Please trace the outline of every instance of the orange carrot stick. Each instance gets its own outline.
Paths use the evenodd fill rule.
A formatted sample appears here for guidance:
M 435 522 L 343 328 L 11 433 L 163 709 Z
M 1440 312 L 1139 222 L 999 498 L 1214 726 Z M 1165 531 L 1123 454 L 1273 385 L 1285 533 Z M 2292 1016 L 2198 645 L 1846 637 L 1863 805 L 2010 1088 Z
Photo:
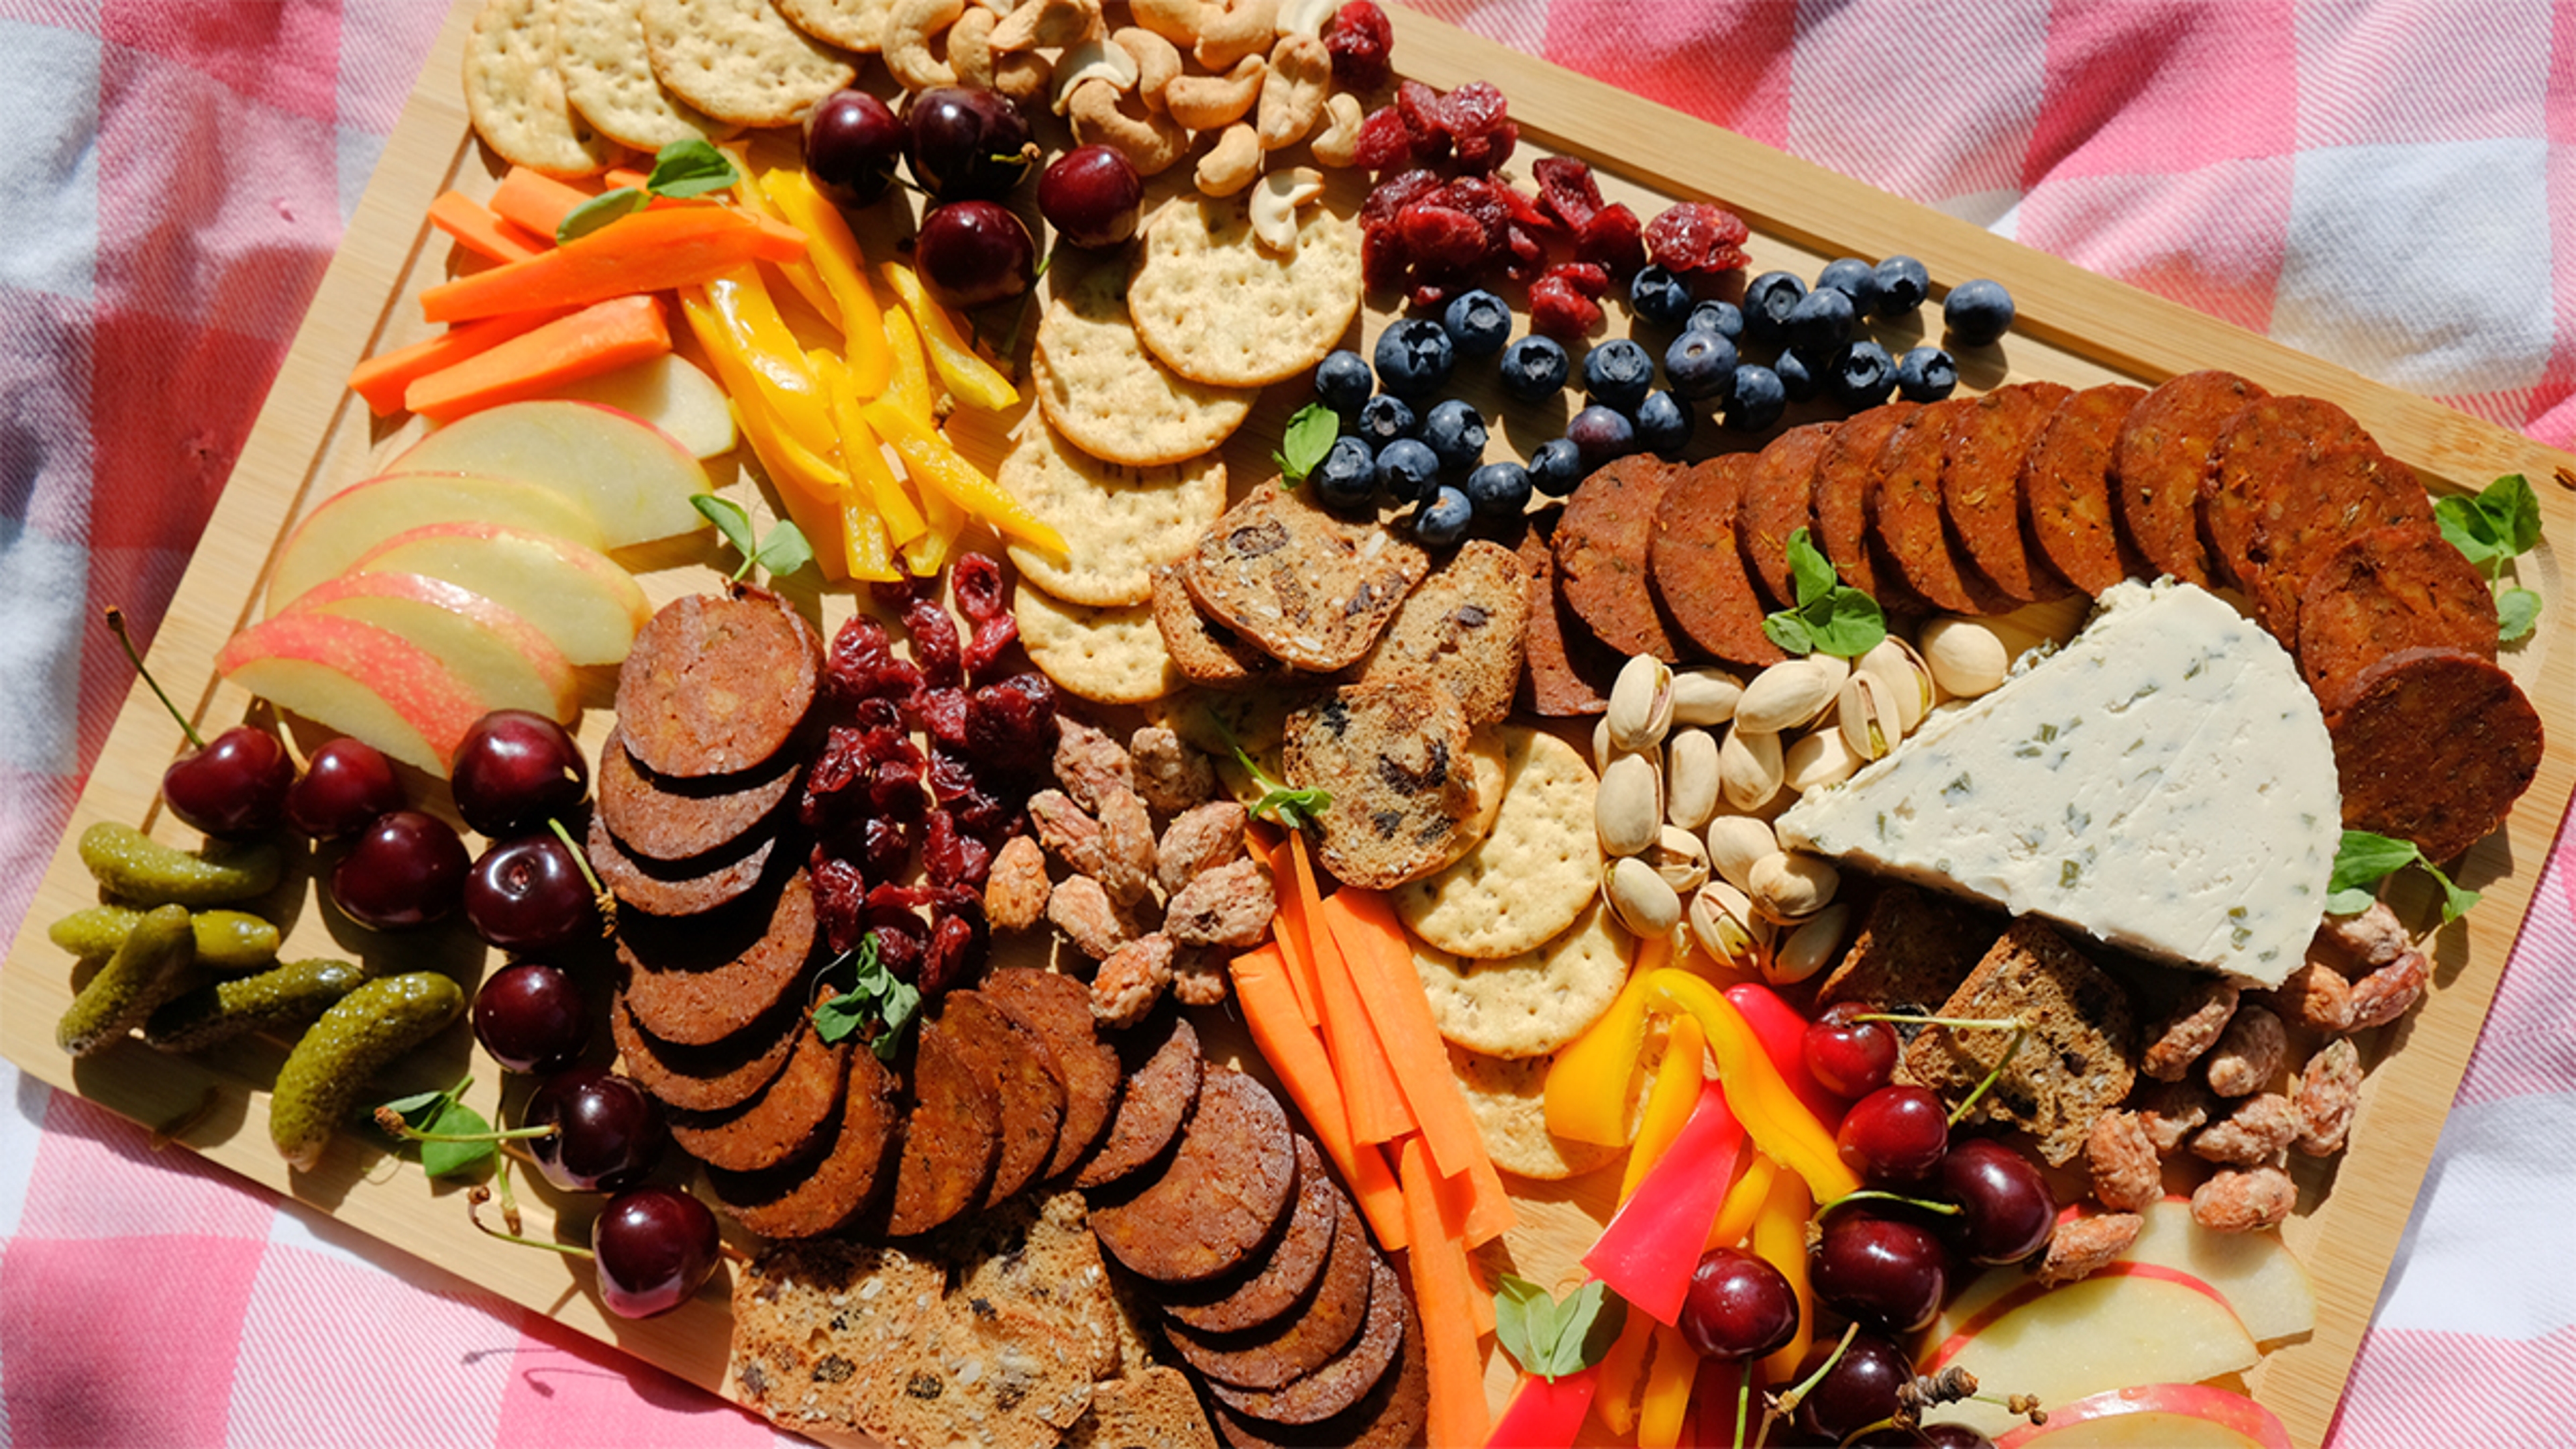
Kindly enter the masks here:
M 1437 1169 L 1445 1177 L 1465 1177 L 1486 1156 L 1481 1135 L 1450 1070 L 1447 1047 L 1440 1035 L 1413 963 L 1410 942 L 1387 899 L 1380 893 L 1345 887 L 1320 903 L 1320 913 L 1348 965 L 1375 1033 L 1383 1047 L 1412 1116 L 1419 1123 Z
M 1290 844 L 1296 907 L 1303 914 L 1313 955 L 1324 1034 L 1343 1084 L 1355 1137 L 1364 1142 L 1389 1142 L 1418 1127 L 1405 1105 L 1402 1088 L 1362 1005 L 1347 963 L 1321 913 L 1321 903 L 1302 833 L 1291 833 Z
M 349 386 L 361 396 L 379 417 L 403 410 L 405 391 L 414 380 L 460 363 L 563 316 L 563 312 L 548 310 L 505 315 L 459 325 L 420 342 L 363 361 L 351 374 Z
M 505 219 L 551 241 L 566 216 L 594 198 L 594 193 L 515 165 L 504 176 L 490 200 L 490 209 Z
M 421 296 L 424 317 L 432 322 L 452 322 L 544 307 L 577 307 L 632 293 L 651 292 L 708 281 L 765 253 L 765 235 L 752 221 L 729 209 L 709 206 L 634 214 L 547 252 L 428 288 Z
M 647 295 L 607 300 L 544 325 L 409 384 L 404 400 L 413 413 L 444 422 L 500 403 L 540 395 L 548 388 L 669 352 L 672 341 L 660 301 Z
M 428 220 L 466 249 L 493 262 L 519 261 L 537 254 L 552 240 L 540 243 L 485 206 L 451 189 L 435 197 L 428 210 Z
M 1398 1170 L 1406 1207 L 1411 1242 L 1408 1255 L 1428 1370 L 1427 1442 L 1445 1446 L 1482 1444 L 1487 1437 L 1490 1421 L 1471 1299 L 1476 1290 L 1456 1225 L 1446 1220 L 1427 1147 L 1418 1136 L 1409 1136 L 1401 1143 Z
M 1341 1090 L 1321 1041 L 1304 1019 L 1287 983 L 1288 970 L 1276 941 L 1233 959 L 1231 972 L 1237 999 L 1255 1043 L 1281 1079 L 1321 1146 L 1358 1199 L 1360 1209 L 1381 1245 L 1391 1251 L 1403 1247 L 1408 1239 L 1400 1190 L 1382 1152 L 1374 1145 L 1359 1143 L 1349 1134 Z
M 1295 870 L 1290 846 L 1284 837 L 1262 853 L 1270 867 L 1281 904 L 1273 924 L 1273 937 L 1285 952 L 1288 980 L 1309 1028 L 1320 1028 L 1321 1022 L 1308 921 L 1294 894 Z

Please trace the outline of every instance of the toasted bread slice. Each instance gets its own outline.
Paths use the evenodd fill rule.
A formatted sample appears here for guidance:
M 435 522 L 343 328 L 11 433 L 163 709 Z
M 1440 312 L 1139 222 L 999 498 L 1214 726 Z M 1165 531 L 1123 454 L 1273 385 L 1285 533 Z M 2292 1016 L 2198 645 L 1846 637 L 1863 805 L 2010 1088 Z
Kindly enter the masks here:
M 1943 1004 L 1938 1014 L 1953 1019 L 2018 1020 L 2030 1029 L 1987 1093 L 1971 1109 L 1966 1120 L 2000 1122 L 2029 1132 L 2050 1165 L 2064 1165 L 2080 1152 L 2097 1117 L 2126 1099 L 2135 1081 L 2137 1034 L 2133 1005 L 2125 988 L 2075 949 L 2056 929 L 2033 916 L 2016 920 Z M 2014 1035 L 2009 1029 L 1933 1027 L 1925 1029 L 1906 1049 L 1895 1074 L 1957 1103 L 1973 1090 L 2003 1056 Z

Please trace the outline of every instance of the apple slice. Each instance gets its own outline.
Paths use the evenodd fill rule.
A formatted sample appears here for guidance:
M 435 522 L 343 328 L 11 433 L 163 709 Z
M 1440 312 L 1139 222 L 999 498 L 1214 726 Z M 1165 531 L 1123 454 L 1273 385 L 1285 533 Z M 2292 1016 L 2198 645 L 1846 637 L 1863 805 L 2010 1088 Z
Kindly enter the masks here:
M 533 623 L 573 665 L 601 665 L 621 662 L 651 610 L 641 590 L 620 566 L 595 549 L 555 536 L 493 524 L 459 522 L 423 525 L 392 536 L 354 563 L 351 572 L 422 573 L 479 594 Z
M 2091 1278 L 2050 1290 L 2031 1284 L 2000 1297 L 1934 1349 L 1922 1366 L 1927 1373 L 1955 1365 L 1974 1373 L 1986 1394 L 2032 1394 L 2048 1407 L 2142 1382 L 2197 1382 L 2251 1367 L 2261 1354 L 2223 1297 L 2208 1285 L 2168 1268 L 2117 1262 Z M 1998 1403 L 1969 1401 L 1942 1406 L 1937 1417 L 1962 1422 L 1994 1438 L 2022 1422 Z
M 559 385 L 547 394 L 552 398 L 591 402 L 624 411 L 656 427 L 701 460 L 728 452 L 737 445 L 737 430 L 726 393 L 706 373 L 675 353 L 664 353 L 626 367 Z
M 2260 1344 L 2313 1331 L 2316 1319 L 2316 1301 L 2309 1275 L 2277 1233 L 2216 1233 L 2200 1227 L 2191 1216 L 2188 1197 L 2168 1196 L 2146 1209 L 2142 1233 L 2122 1259 L 2171 1267 L 2206 1282 L 2226 1297 L 2249 1334 Z
M 655 426 L 621 410 L 585 401 L 540 400 L 504 404 L 460 419 L 434 431 L 393 460 L 385 472 L 471 473 L 513 478 L 559 491 L 588 503 L 607 536 L 603 547 L 617 548 L 696 530 L 707 523 L 688 499 L 710 488 L 705 472 L 689 449 Z
M 303 593 L 279 618 L 313 611 L 357 619 L 412 641 L 475 686 L 493 708 L 530 710 L 567 724 L 579 716 L 579 678 L 572 664 L 546 635 L 518 613 L 456 584 L 420 573 L 363 571 L 339 575 Z
M 320 611 L 289 613 L 257 623 L 233 636 L 218 653 L 216 666 L 226 677 L 278 707 L 374 746 L 391 757 L 442 777 L 470 726 L 492 707 L 473 685 L 419 645 L 373 624 Z
M 268 613 L 273 616 L 313 586 L 342 571 L 366 551 L 396 533 L 424 524 L 470 520 L 503 524 L 564 537 L 596 549 L 606 546 L 600 527 L 587 502 L 558 491 L 507 478 L 470 474 L 448 475 L 384 475 L 359 482 L 325 500 L 290 533 L 272 569 L 266 596 Z
M 2281 1420 L 2261 1404 L 2229 1390 L 2199 1384 L 2152 1384 L 2101 1393 L 2061 1405 L 2049 1405 L 2047 1424 L 2016 1429 L 1997 1440 L 1997 1449 L 2293 1449 L 2293 1442 Z

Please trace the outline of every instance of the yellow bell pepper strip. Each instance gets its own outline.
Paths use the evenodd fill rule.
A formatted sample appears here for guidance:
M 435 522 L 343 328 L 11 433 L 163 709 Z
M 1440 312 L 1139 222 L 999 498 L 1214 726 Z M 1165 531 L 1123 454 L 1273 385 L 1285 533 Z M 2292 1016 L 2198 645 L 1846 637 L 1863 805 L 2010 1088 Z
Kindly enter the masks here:
M 1809 1020 L 1765 984 L 1744 983 L 1724 987 L 1725 998 L 1736 1008 L 1791 1091 L 1829 1133 L 1837 1129 L 1847 1104 L 1819 1085 L 1805 1066 L 1803 1044 Z
M 1593 1403 L 1601 1378 L 1597 1365 L 1552 1379 L 1534 1374 L 1524 1374 L 1511 1399 L 1485 1442 L 1489 1449 L 1567 1449 L 1572 1446 Z
M 919 329 L 907 311 L 897 307 L 883 312 L 883 330 L 889 353 L 889 377 L 881 396 L 893 401 L 927 428 L 937 424 L 936 397 Z
M 842 325 L 838 301 L 827 288 L 812 259 L 814 250 L 809 241 L 804 255 L 773 263 L 779 273 L 822 319 L 837 329 Z M 794 226 L 772 202 L 740 155 L 736 154 L 736 179 L 731 189 L 734 204 L 744 212 L 775 226 Z
M 988 411 L 996 411 L 1016 405 L 1021 399 L 1007 377 L 976 353 L 948 312 L 932 301 L 912 269 L 891 261 L 879 269 L 905 310 L 911 313 L 929 350 L 930 361 L 948 387 L 963 403 Z
M 774 169 L 761 177 L 760 186 L 772 205 L 809 238 L 808 258 L 834 302 L 845 340 L 845 357 L 861 399 L 877 397 L 887 385 L 892 362 L 880 307 L 865 274 L 865 259 L 842 215 L 816 191 L 804 172 Z
M 937 490 L 964 511 L 993 525 L 999 531 L 1061 557 L 1067 545 L 1058 531 L 959 455 L 939 432 L 920 423 L 888 397 L 862 403 L 861 414 L 878 435 L 895 448 L 915 482 Z
M 1631 1312 L 1626 1316 L 1621 1332 L 1599 1366 L 1599 1381 L 1593 1397 L 1594 1412 L 1614 1435 L 1624 1437 L 1634 1433 L 1637 1423 L 1638 1403 L 1654 1342 L 1654 1333 L 1660 1325 L 1645 1315 Z
M 1762 1362 L 1766 1381 L 1787 1384 L 1813 1341 L 1815 1300 L 1809 1278 L 1806 1233 L 1814 1205 L 1807 1183 L 1794 1171 L 1779 1171 L 1761 1212 L 1756 1217 L 1751 1237 L 1754 1253 L 1777 1268 L 1789 1282 L 1799 1303 L 1798 1326 L 1789 1342 Z
M 1638 1449 L 1677 1449 L 1689 1420 L 1688 1412 L 1701 1361 L 1675 1327 L 1659 1324 L 1654 1333 L 1655 1351 L 1641 1403 L 1637 1431 Z
M 1670 956 L 1669 942 L 1658 938 L 1643 943 L 1621 993 L 1610 1009 L 1556 1059 L 1546 1078 L 1543 1108 L 1550 1133 L 1571 1140 L 1615 1147 L 1628 1145 L 1632 1134 L 1628 1108 L 1644 1041 L 1647 981 Z
M 755 268 L 740 267 L 707 284 L 703 291 L 734 341 L 734 349 L 753 378 L 768 408 L 796 440 L 817 457 L 827 456 L 837 447 L 838 435 L 822 384 L 808 363 L 804 349 L 785 322 Z
M 1709 1227 L 1719 1212 L 1746 1136 L 1720 1083 L 1709 1082 L 1698 1091 L 1696 1105 L 1679 1136 L 1581 1259 L 1585 1267 L 1632 1307 L 1664 1324 L 1676 1324 Z
M 766 404 L 735 335 L 704 287 L 683 287 L 678 292 L 682 310 L 730 398 L 735 417 L 788 511 L 813 548 L 817 567 L 828 580 L 839 581 L 850 577 L 850 562 L 839 512 L 847 479 L 831 461 L 818 457 L 789 435 Z
M 1667 969 L 1650 974 L 1647 995 L 1648 1008 L 1686 1012 L 1701 1023 L 1732 1104 L 1758 1148 L 1802 1179 L 1817 1200 L 1833 1201 L 1862 1186 L 1858 1177 L 1840 1158 L 1833 1138 L 1792 1092 L 1738 1010 L 1706 980 L 1686 971 Z
M 905 576 L 894 564 L 894 552 L 883 521 L 872 508 L 854 497 L 839 504 L 840 526 L 851 577 L 859 580 L 893 582 Z
M 841 459 L 854 484 L 882 521 L 892 545 L 898 548 L 923 534 L 928 526 L 919 509 L 897 479 L 873 429 L 869 428 L 860 409 L 863 401 L 846 361 L 818 348 L 808 353 L 809 362 L 822 379 L 840 435 Z
M 1747 1238 L 1781 1168 L 1771 1160 L 1757 1152 L 1746 1155 L 1741 1174 L 1729 1189 L 1703 1244 L 1703 1249 L 1738 1246 Z
M 1623 1174 L 1617 1201 L 1625 1205 L 1682 1130 L 1700 1099 L 1700 1071 L 1704 1053 L 1704 1036 L 1696 1021 L 1684 1016 L 1673 1024 L 1660 1071 L 1642 1111 Z

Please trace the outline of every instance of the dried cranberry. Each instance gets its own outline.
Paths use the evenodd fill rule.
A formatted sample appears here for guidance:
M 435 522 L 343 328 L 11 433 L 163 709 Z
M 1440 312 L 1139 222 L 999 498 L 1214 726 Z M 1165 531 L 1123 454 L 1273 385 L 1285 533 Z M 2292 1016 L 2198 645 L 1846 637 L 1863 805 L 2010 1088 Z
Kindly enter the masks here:
M 1644 239 L 1654 262 L 1676 273 L 1720 271 L 1743 267 L 1748 260 L 1742 248 L 1750 233 L 1746 223 L 1732 213 L 1706 202 L 1679 202 L 1666 209 L 1645 228 Z
M 930 814 L 925 823 L 923 835 L 923 868 L 926 876 L 933 880 L 981 887 L 989 874 L 992 852 L 983 842 L 963 830 L 950 812 L 941 809 Z
M 1416 311 L 1432 311 L 1444 306 L 1452 291 L 1453 283 L 1448 280 L 1434 280 L 1417 277 L 1407 292 L 1407 306 Z
M 826 689 L 832 699 L 846 708 L 871 698 L 905 699 L 921 685 L 920 671 L 894 653 L 891 640 L 882 623 L 862 613 L 845 622 L 836 632 L 826 667 Z
M 963 682 L 961 648 L 955 619 L 936 598 L 916 593 L 902 608 L 902 618 L 910 638 L 913 656 L 918 663 L 925 684 L 933 688 L 953 687 Z
M 918 982 L 926 951 L 929 929 L 916 910 L 925 900 L 920 888 L 886 882 L 869 890 L 866 909 L 867 928 L 876 935 L 880 963 L 900 980 Z
M 1517 137 L 1517 128 L 1508 120 L 1506 99 L 1500 89 L 1488 82 L 1478 81 L 1462 85 L 1439 98 L 1436 114 L 1446 135 L 1455 143 L 1459 165 L 1471 170 L 1489 169 L 1508 156 Z M 1403 104 L 1404 92 L 1399 90 L 1399 104 Z
M 1533 163 L 1531 171 L 1538 188 L 1537 205 L 1570 230 L 1579 230 L 1604 203 L 1588 163 L 1576 158 L 1547 157 Z
M 935 739 L 962 747 L 965 741 L 965 720 L 968 696 L 962 688 L 926 688 L 916 698 L 916 709 L 922 729 Z
M 1599 210 L 1576 234 L 1574 249 L 1578 260 L 1600 267 L 1609 277 L 1624 277 L 1636 271 L 1645 261 L 1641 224 L 1633 211 L 1623 203 L 1612 203 Z
M 1391 77 L 1392 25 L 1384 10 L 1372 0 L 1347 0 L 1324 30 L 1323 39 L 1331 60 L 1334 87 L 1346 91 L 1372 91 L 1385 85 Z
M 950 585 L 958 610 L 972 623 L 981 623 L 991 618 L 1009 615 L 1010 609 L 1000 564 L 989 556 L 974 551 L 959 555 L 951 566 Z
M 1408 79 L 1398 83 L 1395 107 L 1407 130 L 1415 164 L 1433 164 L 1448 156 L 1452 140 L 1442 94 L 1425 83 Z
M 969 757 L 986 769 L 1003 776 L 1023 777 L 1042 771 L 1051 760 L 1056 729 L 1057 699 L 1053 684 L 1040 672 L 1026 671 L 975 691 L 968 704 L 964 728 L 964 743 Z
M 912 832 L 903 822 L 885 817 L 867 819 L 862 828 L 861 864 L 869 875 L 884 880 L 902 877 L 907 873 L 912 849 Z
M 1363 229 L 1361 253 L 1364 287 L 1373 292 L 1397 291 L 1404 286 L 1410 265 L 1410 257 L 1399 230 L 1392 222 Z
M 818 919 L 830 949 L 836 953 L 855 949 L 866 928 L 865 914 L 867 887 L 858 863 L 828 854 L 819 846 L 810 858 L 808 873 Z
M 1587 299 L 1598 300 L 1608 292 L 1611 280 L 1610 274 L 1601 266 L 1586 262 L 1576 261 L 1557 264 L 1548 269 L 1548 275 L 1553 275 Z
M 1466 175 L 1450 180 L 1431 201 L 1470 215 L 1483 227 L 1490 246 L 1497 246 L 1514 215 L 1508 196 L 1511 189 L 1487 175 Z
M 970 889 L 944 888 L 934 891 L 931 925 L 921 983 L 924 993 L 935 995 L 968 983 L 980 975 L 988 955 L 990 932 L 980 895 Z
M 1378 171 L 1416 163 L 1415 137 L 1396 106 L 1389 105 L 1369 114 L 1363 121 L 1354 146 L 1354 163 L 1364 169 Z
M 1471 214 L 1426 200 L 1406 207 L 1396 223 L 1407 250 L 1417 265 L 1465 273 L 1484 259 L 1487 249 L 1487 229 Z
M 1393 221 L 1405 206 L 1428 197 L 1443 189 L 1445 183 L 1437 173 L 1427 169 L 1413 169 L 1400 172 L 1377 183 L 1364 201 L 1360 219 L 1364 227 Z
M 1531 230 L 1515 221 L 1507 225 L 1505 235 L 1507 255 L 1504 274 L 1513 282 L 1526 285 L 1542 274 L 1547 265 L 1546 247 Z
M 1602 318 L 1602 308 L 1565 278 L 1562 267 L 1547 270 L 1528 288 L 1532 330 L 1563 341 L 1573 341 L 1586 335 Z
M 1517 123 L 1505 120 L 1490 131 L 1471 137 L 1459 137 L 1456 144 L 1456 161 L 1462 168 L 1490 172 L 1500 169 L 1514 152 L 1520 132 Z
M 850 711 L 851 723 L 865 732 L 891 731 L 901 734 L 906 728 L 901 705 L 893 698 L 875 697 L 859 701 Z

